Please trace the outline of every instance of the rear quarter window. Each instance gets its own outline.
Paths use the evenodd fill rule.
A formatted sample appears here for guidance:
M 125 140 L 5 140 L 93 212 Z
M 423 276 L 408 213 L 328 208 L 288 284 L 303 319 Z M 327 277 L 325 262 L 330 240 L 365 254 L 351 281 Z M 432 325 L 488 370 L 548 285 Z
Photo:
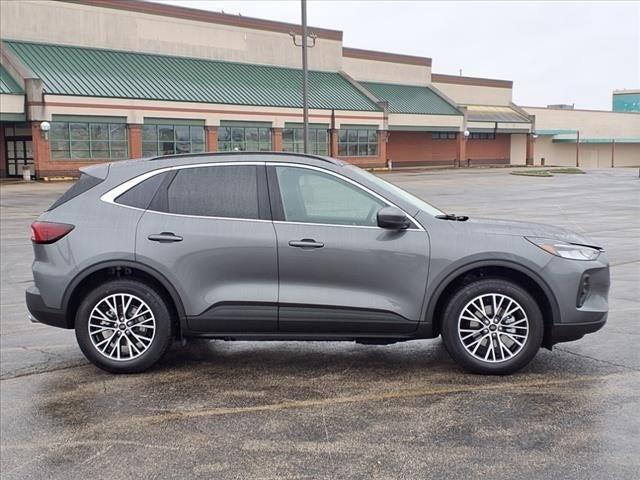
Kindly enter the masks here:
M 81 173 L 79 179 L 60 197 L 51 205 L 47 211 L 50 211 L 78 196 L 86 192 L 104 181 L 104 179 L 92 176 L 86 173 Z
M 139 183 L 122 194 L 115 199 L 115 203 L 132 207 L 143 209 L 148 209 L 160 186 L 168 175 L 168 172 L 164 172 L 153 176 Z

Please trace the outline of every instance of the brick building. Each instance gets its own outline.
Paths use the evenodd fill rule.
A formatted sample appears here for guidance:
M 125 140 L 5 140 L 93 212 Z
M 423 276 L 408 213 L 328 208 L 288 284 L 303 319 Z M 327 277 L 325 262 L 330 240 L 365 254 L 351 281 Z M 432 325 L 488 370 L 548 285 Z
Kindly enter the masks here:
M 236 150 L 300 151 L 302 147 L 302 114 L 300 54 L 289 33 L 300 31 L 297 25 L 133 0 L 28 0 L 3 3 L 0 27 L 2 35 L 0 77 L 0 176 L 21 175 L 25 165 L 38 177 L 76 174 L 80 166 L 100 162 L 170 153 Z M 331 155 L 366 167 L 467 164 L 524 164 L 545 159 L 548 164 L 573 164 L 581 155 L 588 166 L 640 164 L 640 115 L 633 113 L 566 111 L 517 106 L 513 102 L 511 81 L 432 74 L 432 59 L 343 47 L 341 31 L 312 27 L 317 42 L 310 52 L 310 131 L 312 152 Z

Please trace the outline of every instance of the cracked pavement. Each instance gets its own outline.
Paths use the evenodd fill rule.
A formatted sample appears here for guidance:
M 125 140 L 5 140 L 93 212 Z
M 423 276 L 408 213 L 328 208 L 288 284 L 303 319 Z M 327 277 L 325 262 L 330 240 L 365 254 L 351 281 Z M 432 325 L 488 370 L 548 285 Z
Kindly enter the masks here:
M 553 223 L 584 233 L 604 246 L 612 263 L 611 313 L 604 329 L 581 340 L 541 351 L 528 367 L 509 377 L 483 377 L 464 373 L 450 360 L 439 339 L 377 346 L 329 342 L 226 342 L 190 341 L 184 348 L 176 344 L 157 368 L 140 375 L 114 376 L 90 366 L 79 351 L 73 332 L 28 323 L 23 291 L 31 280 L 29 223 L 70 185 L 64 183 L 8 184 L 0 185 L 0 430 L 0 470 L 3 479 L 45 479 L 121 478 L 312 479 L 471 478 L 489 474 L 494 478 L 636 479 L 640 466 L 640 294 L 640 182 L 637 169 L 589 171 L 587 175 L 557 175 L 551 178 L 511 176 L 508 169 L 461 170 L 457 171 L 404 171 L 380 175 L 452 213 Z

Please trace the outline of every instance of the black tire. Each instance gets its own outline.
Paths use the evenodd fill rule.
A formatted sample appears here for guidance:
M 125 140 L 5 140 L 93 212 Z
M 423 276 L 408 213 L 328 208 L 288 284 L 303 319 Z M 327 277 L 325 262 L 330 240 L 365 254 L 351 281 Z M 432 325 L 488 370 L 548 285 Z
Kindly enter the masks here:
M 163 297 L 154 289 L 145 283 L 131 279 L 116 279 L 99 285 L 86 296 L 78 308 L 75 321 L 75 330 L 78 343 L 86 358 L 98 367 L 112 373 L 136 373 L 141 372 L 153 366 L 164 354 L 172 342 L 172 321 L 170 311 Z M 126 360 L 117 360 L 109 358 L 100 352 L 91 339 L 89 333 L 89 321 L 91 313 L 96 305 L 106 298 L 114 294 L 129 294 L 143 300 L 151 311 L 155 320 L 155 332 L 149 346 L 139 356 Z
M 504 279 L 482 279 L 462 286 L 450 299 L 445 309 L 442 324 L 442 336 L 446 349 L 454 360 L 465 369 L 473 373 L 496 375 L 505 375 L 518 371 L 529 363 L 535 356 L 540 348 L 543 339 L 544 327 L 541 311 L 534 298 L 524 289 L 514 282 Z M 458 325 L 459 319 L 466 305 L 478 296 L 492 293 L 504 295 L 516 301 L 523 308 L 528 320 L 529 332 L 524 344 L 513 357 L 494 363 L 476 358 L 465 347 L 458 331 Z

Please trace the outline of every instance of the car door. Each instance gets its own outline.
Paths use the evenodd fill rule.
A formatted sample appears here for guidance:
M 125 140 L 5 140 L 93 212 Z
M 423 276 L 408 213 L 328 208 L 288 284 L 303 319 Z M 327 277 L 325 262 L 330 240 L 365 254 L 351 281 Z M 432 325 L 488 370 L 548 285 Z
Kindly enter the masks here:
M 275 332 L 277 328 L 277 299 L 278 287 L 276 237 L 270 216 L 264 163 L 235 162 L 183 167 L 170 171 L 138 225 L 136 237 L 136 259 L 157 269 L 174 285 L 184 303 L 189 331 L 196 333 L 222 333 Z
M 340 334 L 372 334 L 409 333 L 417 328 L 426 287 L 429 255 L 428 234 L 417 224 L 408 230 L 388 230 L 377 227 L 377 211 L 391 203 L 345 177 L 317 167 L 291 164 L 267 165 L 270 195 L 278 246 L 279 284 L 279 328 L 281 332 Z

